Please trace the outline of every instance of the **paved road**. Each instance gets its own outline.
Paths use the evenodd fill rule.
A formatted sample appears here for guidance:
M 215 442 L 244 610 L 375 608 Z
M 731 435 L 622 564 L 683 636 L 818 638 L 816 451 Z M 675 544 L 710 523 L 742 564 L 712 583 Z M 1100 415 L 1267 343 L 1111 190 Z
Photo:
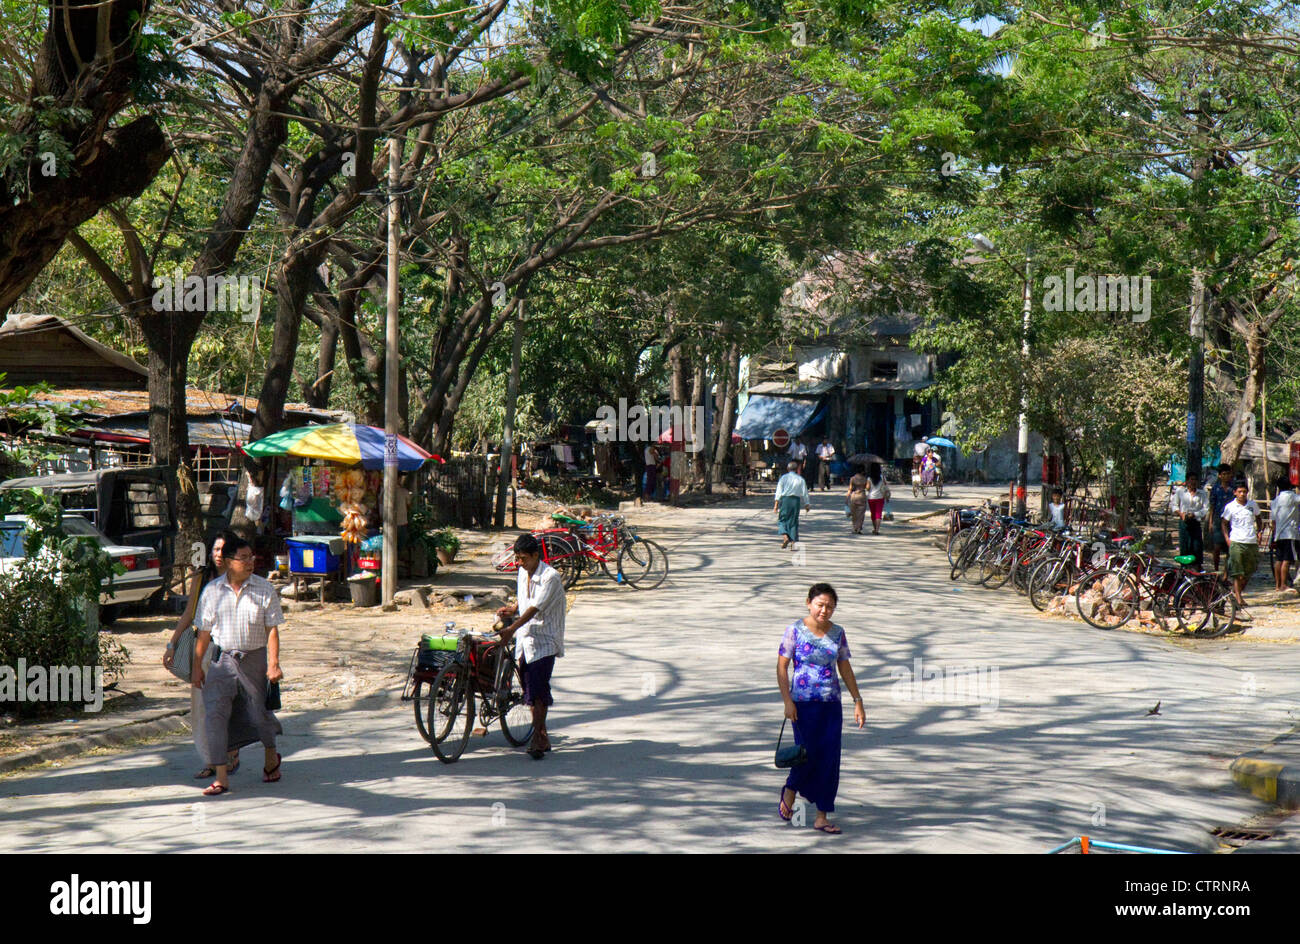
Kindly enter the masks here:
M 1237 640 L 1183 643 L 1033 616 L 1012 596 L 952 586 L 935 550 L 917 532 L 898 526 L 877 537 L 850 534 L 837 496 L 818 494 L 804 524 L 804 560 L 778 549 L 774 517 L 764 499 L 683 514 L 691 529 L 662 534 L 673 551 L 673 576 L 658 592 L 638 593 L 608 585 L 581 593 L 569 616 L 569 654 L 556 669 L 555 753 L 540 763 L 507 748 L 498 730 L 472 744 L 459 764 L 441 765 L 417 736 L 407 704 L 381 699 L 351 710 L 284 714 L 285 778 L 277 785 L 261 784 L 255 759 L 234 777 L 232 795 L 204 801 L 191 780 L 192 746 L 182 739 L 0 780 L 0 851 L 147 851 L 672 850 L 1041 851 L 1077 834 L 1167 848 L 1210 849 L 1209 827 L 1239 823 L 1264 807 L 1232 786 L 1224 770 L 1231 757 L 1286 729 L 1300 717 L 1300 647 Z M 774 814 L 781 775 L 770 763 L 781 714 L 774 681 L 775 650 L 784 625 L 799 615 L 808 584 L 823 578 L 835 583 L 870 721 L 862 732 L 846 724 L 837 838 L 782 824 Z M 900 515 L 934 506 L 908 497 L 894 501 Z

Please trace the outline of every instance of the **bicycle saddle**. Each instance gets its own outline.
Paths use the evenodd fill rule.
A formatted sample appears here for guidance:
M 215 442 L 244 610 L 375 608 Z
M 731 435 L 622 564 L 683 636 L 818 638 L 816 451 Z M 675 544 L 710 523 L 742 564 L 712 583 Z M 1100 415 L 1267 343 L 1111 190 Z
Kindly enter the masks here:
M 1174 562 L 1185 567 L 1195 562 L 1195 555 L 1178 555 L 1173 558 Z

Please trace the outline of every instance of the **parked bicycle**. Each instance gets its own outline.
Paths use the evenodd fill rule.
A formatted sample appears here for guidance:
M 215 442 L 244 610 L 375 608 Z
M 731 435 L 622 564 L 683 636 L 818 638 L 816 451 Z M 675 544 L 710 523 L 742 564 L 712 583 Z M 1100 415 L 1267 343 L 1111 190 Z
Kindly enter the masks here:
M 994 590 L 1012 581 L 1037 610 L 1045 610 L 1060 596 L 1072 598 L 1080 616 L 1093 627 L 1109 629 L 1124 625 L 1136 615 L 1149 611 L 1152 619 L 1167 629 L 1178 629 L 1197 636 L 1219 636 L 1232 629 L 1237 611 L 1229 582 L 1219 574 L 1192 570 L 1193 556 L 1179 556 L 1168 562 L 1137 550 L 1132 536 L 1115 537 L 1101 530 L 1088 537 L 1037 529 L 1024 521 L 994 514 L 989 508 L 963 510 L 950 516 L 947 549 L 951 580 L 961 579 Z

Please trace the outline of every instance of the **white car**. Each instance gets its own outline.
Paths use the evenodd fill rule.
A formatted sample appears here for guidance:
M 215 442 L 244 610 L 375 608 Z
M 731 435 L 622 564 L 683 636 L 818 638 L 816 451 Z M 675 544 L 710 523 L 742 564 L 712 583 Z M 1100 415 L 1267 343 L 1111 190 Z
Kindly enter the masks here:
M 100 598 L 100 623 L 110 624 L 120 612 L 123 605 L 147 600 L 163 590 L 160 558 L 157 550 L 147 546 L 124 546 L 115 544 L 87 520 L 79 515 L 63 515 L 61 528 L 67 535 L 94 539 L 111 558 L 125 569 L 125 573 L 114 575 L 110 582 L 106 582 Z M 11 566 L 10 561 L 25 556 L 24 536 L 29 518 L 22 515 L 8 515 L 0 523 L 0 573 Z

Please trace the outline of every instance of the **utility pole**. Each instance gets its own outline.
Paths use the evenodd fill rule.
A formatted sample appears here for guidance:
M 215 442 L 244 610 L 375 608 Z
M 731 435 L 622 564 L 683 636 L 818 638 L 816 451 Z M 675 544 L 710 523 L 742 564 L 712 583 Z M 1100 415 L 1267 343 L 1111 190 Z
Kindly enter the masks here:
M 511 366 L 508 382 L 498 480 L 495 527 L 504 528 L 507 486 L 511 479 L 511 463 L 514 452 L 514 425 L 520 377 L 523 330 L 524 299 L 520 297 L 517 303 L 515 314 Z
M 1189 372 L 1188 395 L 1186 472 L 1201 472 L 1203 458 L 1202 452 L 1204 373 L 1204 314 L 1205 296 L 1203 279 L 1199 269 L 1193 269 L 1189 333 L 1192 339 Z
M 397 460 L 399 355 L 398 351 L 399 309 L 399 249 L 398 232 L 400 221 L 397 192 L 399 179 L 400 141 L 394 136 L 389 142 L 387 274 L 387 309 L 385 343 L 385 431 L 386 437 L 383 473 L 383 543 L 381 565 L 382 606 L 386 610 L 396 609 L 394 602 L 397 567 L 397 530 L 396 526 L 398 465 Z
M 1027 487 L 1029 442 L 1027 373 L 1029 357 L 1029 335 L 1032 303 L 1031 294 L 1031 253 L 1026 250 L 1023 303 L 1021 389 L 1018 444 L 1018 468 L 1015 495 L 1015 517 L 1026 518 L 1026 491 Z
M 1205 316 L 1205 288 L 1203 275 L 1198 265 L 1200 253 L 1197 247 L 1193 246 L 1194 260 L 1189 318 L 1189 328 L 1192 344 L 1189 366 L 1186 471 L 1201 472 L 1203 457 L 1204 336 Z M 1204 207 L 1204 190 L 1202 182 L 1208 169 L 1209 162 L 1205 144 L 1209 130 L 1209 92 L 1203 90 L 1199 96 L 1195 152 L 1192 165 L 1192 204 L 1197 216 L 1197 224 L 1191 227 L 1192 238 L 1197 239 L 1202 229 L 1200 223 Z

